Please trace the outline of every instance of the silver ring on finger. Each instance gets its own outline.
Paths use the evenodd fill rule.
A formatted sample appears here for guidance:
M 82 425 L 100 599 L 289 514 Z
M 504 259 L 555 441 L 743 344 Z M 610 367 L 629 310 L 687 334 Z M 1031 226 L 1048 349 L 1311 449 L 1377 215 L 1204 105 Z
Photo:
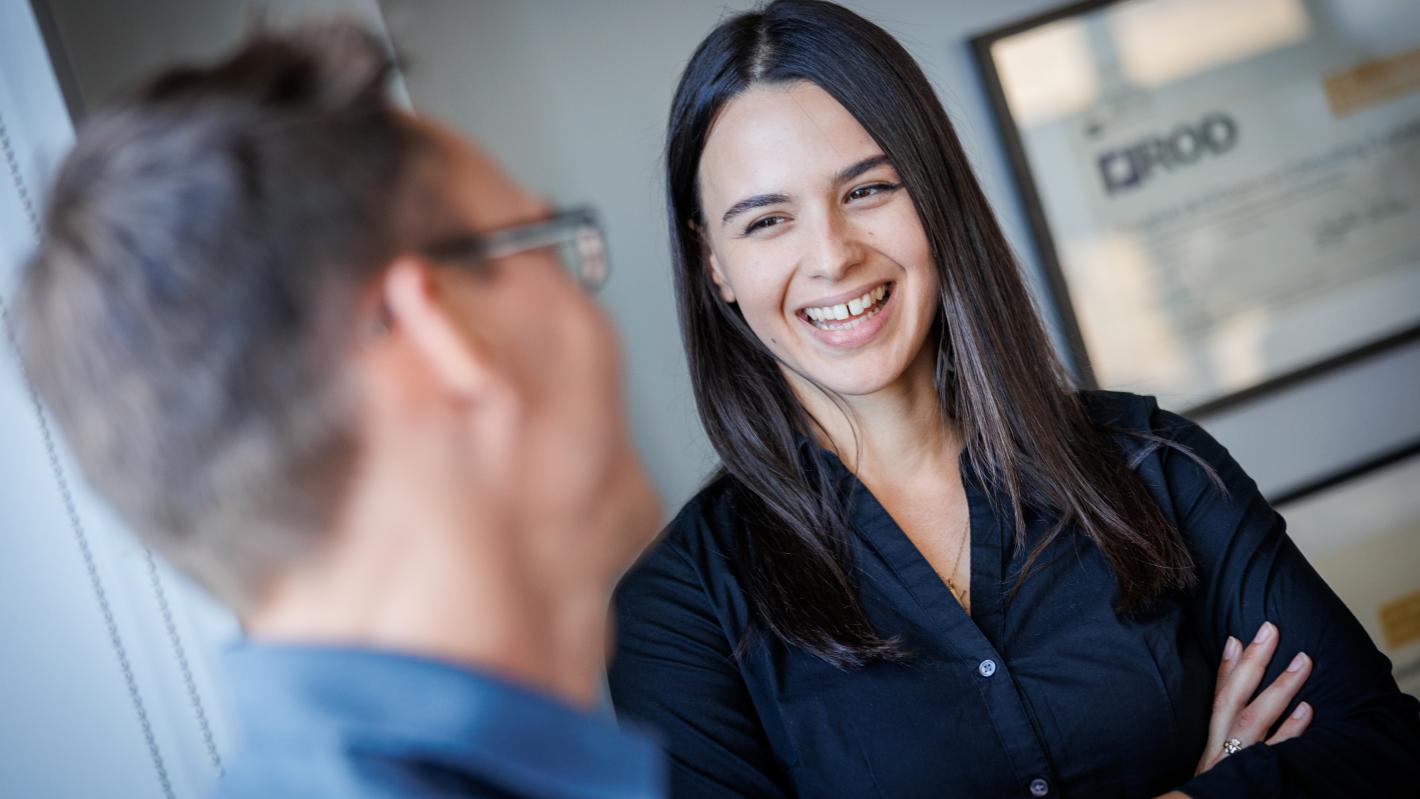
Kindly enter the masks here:
M 1242 750 L 1244 746 L 1238 738 L 1232 737 L 1224 741 L 1222 745 L 1225 756 L 1235 754 Z

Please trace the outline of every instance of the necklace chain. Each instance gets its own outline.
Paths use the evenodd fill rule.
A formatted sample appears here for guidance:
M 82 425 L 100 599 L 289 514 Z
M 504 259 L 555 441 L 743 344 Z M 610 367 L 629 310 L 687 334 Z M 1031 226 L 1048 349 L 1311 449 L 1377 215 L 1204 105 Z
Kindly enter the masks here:
M 970 514 L 966 513 L 960 530 L 958 551 L 953 561 L 951 569 L 944 578 L 954 597 L 963 608 L 969 610 L 968 593 L 957 586 L 953 578 L 960 563 L 966 547 L 966 543 L 970 533 Z

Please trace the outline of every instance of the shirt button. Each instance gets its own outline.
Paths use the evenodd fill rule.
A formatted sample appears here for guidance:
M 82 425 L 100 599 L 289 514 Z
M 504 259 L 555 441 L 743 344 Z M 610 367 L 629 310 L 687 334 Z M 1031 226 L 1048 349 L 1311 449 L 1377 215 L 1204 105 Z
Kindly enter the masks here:
M 1029 789 L 1031 794 L 1035 797 L 1043 797 L 1047 795 L 1049 791 L 1049 785 L 1047 781 L 1038 777 L 1030 783 Z
M 996 672 L 997 667 L 995 662 L 989 658 L 980 662 L 978 667 L 978 671 L 981 676 L 989 678 Z

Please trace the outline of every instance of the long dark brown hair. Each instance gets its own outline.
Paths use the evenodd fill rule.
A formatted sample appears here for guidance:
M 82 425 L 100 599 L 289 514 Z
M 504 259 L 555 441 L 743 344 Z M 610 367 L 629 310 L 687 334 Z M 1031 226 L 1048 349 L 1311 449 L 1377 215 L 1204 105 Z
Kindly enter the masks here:
M 898 644 L 877 634 L 860 604 L 851 564 L 845 509 L 817 447 L 802 447 L 814 424 L 791 391 L 776 360 L 748 327 L 737 306 L 720 301 L 706 269 L 696 174 L 710 128 L 724 105 L 751 85 L 809 81 L 828 92 L 868 131 L 900 174 L 928 238 L 940 285 L 940 314 L 937 321 L 935 381 L 943 413 L 959 427 L 971 463 L 1004 497 L 1015 520 L 1016 546 L 1024 547 L 1024 507 L 1048 509 L 1059 519 L 1026 556 L 1016 586 L 1045 548 L 1071 525 L 1098 547 L 1112 569 L 1118 586 L 1115 608 L 1120 613 L 1137 611 L 1196 580 L 1191 554 L 1105 431 L 1093 422 L 1052 350 L 1013 256 L 942 107 L 916 62 L 888 33 L 842 7 L 812 0 L 781 0 L 721 23 L 695 51 L 678 84 L 667 130 L 668 210 L 680 320 L 699 412 L 732 486 L 739 544 L 735 565 L 757 622 L 781 639 L 845 669 L 904 656 Z

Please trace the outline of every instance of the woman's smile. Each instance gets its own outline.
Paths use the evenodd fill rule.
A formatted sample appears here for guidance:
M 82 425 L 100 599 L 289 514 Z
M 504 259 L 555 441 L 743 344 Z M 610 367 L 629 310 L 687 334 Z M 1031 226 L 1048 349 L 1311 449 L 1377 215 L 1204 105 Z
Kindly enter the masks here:
M 798 310 L 795 315 L 802 325 L 815 340 L 834 349 L 850 350 L 860 348 L 872 342 L 885 327 L 892 313 L 895 282 L 886 280 L 860 293 L 853 292 L 849 299 L 831 298 L 808 305 Z

